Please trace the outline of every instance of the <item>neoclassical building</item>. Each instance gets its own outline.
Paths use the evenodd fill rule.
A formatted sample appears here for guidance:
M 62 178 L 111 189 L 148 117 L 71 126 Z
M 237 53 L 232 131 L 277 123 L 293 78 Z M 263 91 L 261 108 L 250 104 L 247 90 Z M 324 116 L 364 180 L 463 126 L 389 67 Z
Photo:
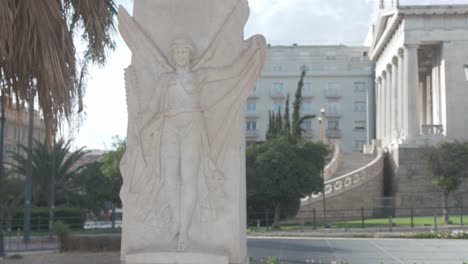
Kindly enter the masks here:
M 422 150 L 425 146 L 448 140 L 468 141 L 468 84 L 464 71 L 464 65 L 468 63 L 468 5 L 458 5 L 400 6 L 397 0 L 392 5 L 385 5 L 381 0 L 380 13 L 373 29 L 373 40 L 368 57 L 376 63 L 376 138 L 382 140 L 382 146 L 387 150 L 390 157 L 388 165 L 392 168 L 386 177 L 390 179 L 384 191 L 384 196 L 393 197 L 395 206 L 437 205 L 437 190 L 432 186 L 431 179 L 426 170 Z M 454 203 L 468 203 L 468 194 L 461 192 L 455 195 Z

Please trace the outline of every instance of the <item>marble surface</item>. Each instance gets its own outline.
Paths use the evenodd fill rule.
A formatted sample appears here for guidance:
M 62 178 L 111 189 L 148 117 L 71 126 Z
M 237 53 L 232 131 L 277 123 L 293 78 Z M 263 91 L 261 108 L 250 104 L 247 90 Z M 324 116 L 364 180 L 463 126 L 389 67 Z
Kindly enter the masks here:
M 121 193 L 123 205 L 123 230 L 121 260 L 125 260 L 127 255 L 146 253 L 195 253 L 229 257 L 229 263 L 246 263 L 245 152 L 243 110 L 247 96 L 258 78 L 265 58 L 265 39 L 258 35 L 244 41 L 243 30 L 249 11 L 247 0 L 203 0 L 197 1 L 175 0 L 136 0 L 132 17 L 122 6 L 119 10 L 119 31 L 132 52 L 132 63 L 125 71 L 128 114 L 127 149 L 120 166 L 124 181 Z
M 126 256 L 126 264 L 175 264 L 197 264 L 201 263 L 206 264 L 228 264 L 228 258 L 224 256 L 209 255 L 205 254 L 195 253 L 177 253 L 170 252 L 166 253 L 152 253 L 134 254 Z

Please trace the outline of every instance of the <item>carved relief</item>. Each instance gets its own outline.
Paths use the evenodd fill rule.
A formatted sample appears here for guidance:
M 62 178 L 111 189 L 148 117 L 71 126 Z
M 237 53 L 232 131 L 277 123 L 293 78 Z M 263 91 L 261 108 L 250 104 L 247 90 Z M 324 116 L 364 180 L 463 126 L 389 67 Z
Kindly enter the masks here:
M 187 251 L 193 241 L 190 235 L 193 223 L 209 222 L 214 223 L 224 214 L 228 203 L 232 198 L 228 196 L 226 175 L 224 168 L 229 161 L 225 160 L 223 154 L 229 151 L 227 146 L 232 128 L 233 121 L 238 117 L 251 86 L 259 74 L 265 55 L 265 39 L 261 36 L 255 36 L 243 42 L 244 48 L 238 57 L 222 66 L 215 67 L 210 65 L 211 60 L 215 57 L 221 41 L 218 36 L 224 34 L 225 26 L 232 18 L 234 12 L 245 4 L 245 0 L 239 0 L 231 11 L 205 51 L 197 50 L 196 40 L 188 35 L 172 40 L 169 53 L 165 53 L 136 20 L 121 7 L 119 11 L 119 29 L 125 41 L 133 53 L 132 65 L 127 68 L 125 73 L 127 102 L 129 117 L 127 144 L 127 150 L 121 162 L 121 170 L 125 181 L 120 194 L 124 204 L 124 209 L 133 212 L 125 222 L 143 236 L 155 237 L 170 250 Z M 138 238 L 133 234 L 134 240 L 128 238 L 131 248 L 146 247 L 135 245 Z M 151 79 L 140 83 L 139 75 Z M 140 74 L 135 74 L 135 63 L 138 67 Z M 227 100 L 231 104 L 221 107 Z M 213 114 L 211 108 L 217 108 L 217 112 Z M 197 59 L 195 54 L 202 54 Z M 124 248 L 127 242 L 123 241 Z

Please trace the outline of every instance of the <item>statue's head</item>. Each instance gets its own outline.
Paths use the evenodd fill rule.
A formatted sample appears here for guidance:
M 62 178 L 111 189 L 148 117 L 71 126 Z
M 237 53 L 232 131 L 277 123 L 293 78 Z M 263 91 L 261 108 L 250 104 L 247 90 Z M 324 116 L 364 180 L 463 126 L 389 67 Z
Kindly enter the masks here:
M 192 43 L 188 40 L 184 39 L 178 39 L 173 42 L 173 43 L 171 47 L 171 51 L 173 59 L 177 67 L 182 67 L 189 66 L 190 62 L 192 58 L 193 51 L 193 47 Z

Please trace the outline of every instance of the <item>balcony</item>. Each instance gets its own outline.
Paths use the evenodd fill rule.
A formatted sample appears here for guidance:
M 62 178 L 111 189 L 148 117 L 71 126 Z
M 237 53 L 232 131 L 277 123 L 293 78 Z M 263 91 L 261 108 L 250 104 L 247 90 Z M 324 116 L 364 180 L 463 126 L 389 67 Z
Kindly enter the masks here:
M 259 97 L 256 91 L 251 91 L 248 96 L 248 99 L 255 99 L 259 98 Z
M 281 99 L 286 97 L 286 95 L 284 91 L 280 91 L 273 89 L 270 92 L 270 96 L 274 99 Z
M 444 128 L 443 125 L 427 124 L 423 124 L 421 127 L 421 131 L 423 135 L 428 136 L 442 136 L 444 132 Z
M 259 113 L 256 111 L 245 111 L 245 117 L 248 118 L 257 118 L 259 117 Z
M 248 139 L 255 139 L 259 137 L 259 133 L 258 130 L 246 130 L 245 133 L 245 137 Z
M 325 116 L 328 117 L 335 117 L 333 118 L 341 117 L 341 115 L 342 115 L 340 111 L 325 111 Z
M 311 92 L 313 91 L 304 91 L 303 89 L 302 93 L 302 97 L 305 98 L 309 99 L 314 97 L 313 93 Z
M 339 129 L 327 129 L 326 132 L 326 138 L 330 139 L 334 139 L 341 138 L 341 130 Z
M 341 98 L 341 94 L 340 91 L 333 89 L 327 89 L 325 92 L 325 96 L 328 98 L 334 99 Z

